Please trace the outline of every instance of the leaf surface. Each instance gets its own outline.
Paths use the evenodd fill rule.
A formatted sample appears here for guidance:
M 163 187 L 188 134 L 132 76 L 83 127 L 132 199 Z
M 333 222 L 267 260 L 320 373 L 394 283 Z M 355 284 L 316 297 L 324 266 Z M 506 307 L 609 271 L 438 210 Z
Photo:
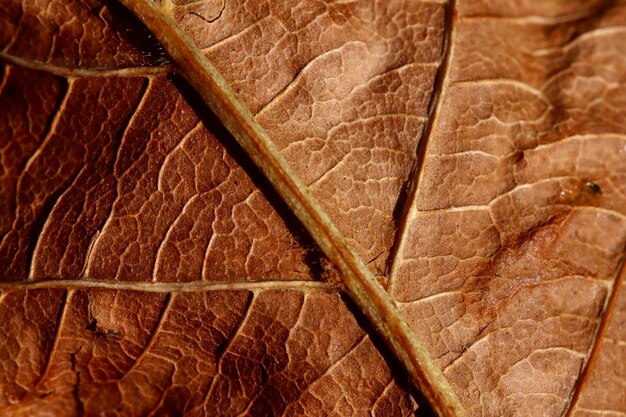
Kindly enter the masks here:
M 626 412 L 623 261 L 626 242 L 625 43 L 626 8 L 623 2 L 395 2 L 202 2 L 166 3 L 168 16 L 215 65 L 269 136 L 357 256 L 383 284 L 400 309 L 398 320 L 407 322 L 469 415 L 619 416 Z M 33 1 L 10 1 L 0 6 L 2 75 L 0 129 L 2 163 L 0 211 L 1 314 L 0 339 L 0 408 L 10 415 L 180 415 L 407 415 L 428 405 L 411 388 L 402 365 L 386 347 L 388 336 L 367 323 L 368 313 L 345 297 L 334 255 L 323 256 L 315 243 L 317 231 L 304 228 L 273 188 L 186 82 L 170 73 L 176 65 L 140 23 L 116 3 L 55 1 L 44 7 Z

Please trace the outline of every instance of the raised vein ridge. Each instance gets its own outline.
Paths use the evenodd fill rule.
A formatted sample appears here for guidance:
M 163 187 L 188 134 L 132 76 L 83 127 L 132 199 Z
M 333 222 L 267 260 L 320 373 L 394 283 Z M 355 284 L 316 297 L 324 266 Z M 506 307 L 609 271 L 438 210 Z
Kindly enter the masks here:
M 606 301 L 605 307 L 601 315 L 592 346 L 590 348 L 586 363 L 581 371 L 575 388 L 571 395 L 564 417 L 571 417 L 575 411 L 581 394 L 586 383 L 600 353 L 604 338 L 608 330 L 612 316 L 615 310 L 620 287 L 625 279 L 626 273 L 626 258 L 623 258 L 616 275 Z
M 25 282 L 8 282 L 0 283 L 0 291 L 13 291 L 52 288 L 75 289 L 100 289 L 123 290 L 150 292 L 164 292 L 168 293 L 208 291 L 255 290 L 315 290 L 335 291 L 336 287 L 329 283 L 317 281 L 289 280 L 248 281 L 244 280 L 234 281 L 201 281 L 179 282 L 145 282 L 113 281 L 89 279 L 51 279 Z
M 409 215 L 416 199 L 423 165 L 429 140 L 441 109 L 443 93 L 448 82 L 449 72 L 449 65 L 452 55 L 453 35 L 456 25 L 456 0 L 451 0 L 446 11 L 446 16 L 442 57 L 435 79 L 432 96 L 429 105 L 428 116 L 424 130 L 418 144 L 415 163 L 408 180 L 408 191 L 401 210 L 400 219 L 389 258 L 389 279 L 390 289 L 393 285 L 398 261 L 403 247 L 409 220 Z
M 182 31 L 167 13 L 167 6 L 150 0 L 121 0 L 131 11 L 145 23 L 173 59 L 181 73 L 196 90 L 266 177 L 318 244 L 330 261 L 339 269 L 346 292 L 361 310 L 404 367 L 437 415 L 444 417 L 466 416 L 465 411 L 451 386 L 428 352 L 410 328 L 393 300 L 360 258 L 355 254 L 337 228 L 287 162 L 271 139 L 214 66 Z

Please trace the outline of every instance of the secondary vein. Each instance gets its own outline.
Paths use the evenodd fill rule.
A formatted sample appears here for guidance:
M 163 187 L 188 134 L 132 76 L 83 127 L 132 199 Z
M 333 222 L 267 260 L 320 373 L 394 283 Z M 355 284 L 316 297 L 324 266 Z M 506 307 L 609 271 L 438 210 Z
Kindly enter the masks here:
M 51 288 L 74 289 L 99 289 L 122 290 L 164 293 L 177 293 L 206 291 L 259 290 L 292 290 L 305 291 L 312 290 L 337 291 L 333 285 L 325 282 L 297 280 L 240 281 L 202 281 L 180 282 L 146 282 L 112 281 L 89 279 L 50 279 L 45 280 L 22 282 L 6 282 L 0 283 L 0 291 L 4 292 Z
M 450 0 L 446 13 L 445 35 L 441 63 L 437 71 L 434 86 L 434 92 L 429 105 L 429 113 L 426 125 L 419 141 L 416 153 L 416 161 L 409 178 L 409 182 L 407 196 L 401 211 L 400 221 L 389 257 L 389 277 L 390 293 L 393 288 L 395 277 L 407 234 L 407 230 L 410 216 L 416 201 L 428 144 L 442 107 L 444 91 L 449 81 L 449 67 L 452 56 L 453 36 L 456 27 L 455 0 Z

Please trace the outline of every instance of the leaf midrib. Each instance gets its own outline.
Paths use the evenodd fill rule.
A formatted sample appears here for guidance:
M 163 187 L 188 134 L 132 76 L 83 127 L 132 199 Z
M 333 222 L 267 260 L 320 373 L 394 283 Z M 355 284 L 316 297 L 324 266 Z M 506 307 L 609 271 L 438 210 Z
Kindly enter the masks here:
M 340 271 L 345 290 L 399 360 L 436 413 L 443 417 L 463 416 L 467 414 L 449 383 L 426 349 L 409 326 L 393 300 L 361 259 L 349 246 L 345 239 L 257 121 L 217 70 L 167 13 L 166 7 L 147 0 L 120 0 L 124 5 L 143 21 L 173 59 L 181 73 L 195 89 L 263 173 L 317 243 L 328 258 Z

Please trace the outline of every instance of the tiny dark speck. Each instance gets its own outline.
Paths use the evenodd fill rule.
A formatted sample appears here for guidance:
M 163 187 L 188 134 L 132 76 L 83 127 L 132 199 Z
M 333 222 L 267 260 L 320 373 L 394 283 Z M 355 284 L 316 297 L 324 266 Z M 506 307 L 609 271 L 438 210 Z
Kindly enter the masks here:
M 587 191 L 593 195 L 596 195 L 601 193 L 602 191 L 600 185 L 592 181 L 588 181 L 586 184 L 586 187 Z

